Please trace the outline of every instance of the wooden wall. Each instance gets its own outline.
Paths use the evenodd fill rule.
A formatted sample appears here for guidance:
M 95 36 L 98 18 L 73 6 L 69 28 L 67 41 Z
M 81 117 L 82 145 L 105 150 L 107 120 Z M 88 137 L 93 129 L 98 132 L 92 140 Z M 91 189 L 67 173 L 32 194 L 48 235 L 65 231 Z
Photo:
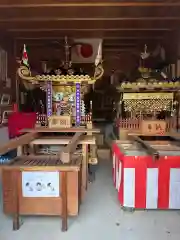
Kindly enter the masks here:
M 16 84 L 15 81 L 16 65 L 16 61 L 14 53 L 14 42 L 12 38 L 6 35 L 0 37 L 0 45 L 3 49 L 7 51 L 8 55 L 8 78 L 9 76 L 12 80 L 12 87 L 8 89 L 1 86 L 0 93 L 7 92 L 11 94 L 13 98 L 14 101 L 15 99 L 15 88 Z M 1 81 L 0 83 L 1 85 Z
M 7 77 L 11 79 L 11 87 L 6 87 L 6 84 L 0 78 L 0 98 L 1 98 L 3 94 L 8 94 L 11 96 L 10 103 L 10 104 L 6 106 L 1 104 L 0 105 L 0 112 L 1 120 L 3 116 L 3 112 L 7 110 L 12 110 L 12 102 L 15 102 L 16 100 L 16 63 L 14 55 L 14 46 L 12 38 L 6 35 L 1 35 L 0 38 L 0 46 L 6 51 L 7 51 L 8 56 L 7 71 Z

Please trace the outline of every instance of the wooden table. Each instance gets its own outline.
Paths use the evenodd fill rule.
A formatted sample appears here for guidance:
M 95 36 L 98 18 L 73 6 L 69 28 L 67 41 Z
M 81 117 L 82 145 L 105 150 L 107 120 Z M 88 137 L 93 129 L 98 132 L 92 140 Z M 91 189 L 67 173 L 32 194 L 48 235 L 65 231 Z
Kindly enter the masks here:
M 83 199 L 86 189 L 87 191 L 88 179 L 88 146 L 95 145 L 96 143 L 96 138 L 93 136 L 82 135 L 78 141 L 78 145 L 81 145 L 82 147 L 82 184 L 81 195 L 81 199 Z M 58 136 L 46 136 L 39 138 L 32 141 L 29 144 L 32 150 L 34 147 L 34 145 L 63 145 L 68 144 L 72 137 L 64 136 L 56 137 Z

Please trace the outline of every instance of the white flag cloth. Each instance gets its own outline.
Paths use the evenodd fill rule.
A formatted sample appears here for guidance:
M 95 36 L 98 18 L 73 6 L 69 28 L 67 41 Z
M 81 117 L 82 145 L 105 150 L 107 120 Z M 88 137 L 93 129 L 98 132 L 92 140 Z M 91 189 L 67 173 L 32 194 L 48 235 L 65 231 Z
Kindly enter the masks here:
M 94 38 L 89 38 L 91 39 L 74 39 L 75 47 L 74 46 L 71 50 L 71 61 L 74 63 L 95 63 L 95 60 L 98 54 L 98 48 L 99 50 L 99 54 L 100 56 L 101 49 L 99 49 L 101 46 L 100 42 L 102 42 L 102 39 L 98 38 L 92 39 Z M 86 49 L 84 49 L 88 46 L 87 53 L 86 50 Z M 85 56 L 84 53 L 86 53 Z M 83 51 L 85 50 L 85 52 Z M 91 48 L 93 49 L 90 49 Z
M 99 62 L 100 63 L 102 59 L 102 40 L 100 40 L 98 48 L 97 55 L 95 61 L 95 66 L 98 66 Z

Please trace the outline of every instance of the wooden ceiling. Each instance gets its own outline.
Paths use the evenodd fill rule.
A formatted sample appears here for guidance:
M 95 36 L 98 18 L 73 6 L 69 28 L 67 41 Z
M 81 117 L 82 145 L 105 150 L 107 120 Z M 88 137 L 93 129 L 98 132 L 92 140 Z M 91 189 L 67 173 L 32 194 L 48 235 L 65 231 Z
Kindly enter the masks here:
M 149 2 L 141 0 L 117 0 L 110 0 L 105 2 L 101 0 L 93 0 L 86 2 L 83 0 L 68 0 L 64 1 L 60 0 L 0 0 L 0 28 L 10 34 L 17 42 L 18 47 L 24 43 L 38 48 L 55 40 L 61 41 L 65 35 L 71 38 L 93 38 L 102 37 L 104 40 L 104 46 L 108 49 L 122 49 L 131 48 L 141 43 L 146 43 L 163 42 L 165 39 L 170 38 L 179 30 L 180 24 L 180 0 L 173 1 L 153 0 Z

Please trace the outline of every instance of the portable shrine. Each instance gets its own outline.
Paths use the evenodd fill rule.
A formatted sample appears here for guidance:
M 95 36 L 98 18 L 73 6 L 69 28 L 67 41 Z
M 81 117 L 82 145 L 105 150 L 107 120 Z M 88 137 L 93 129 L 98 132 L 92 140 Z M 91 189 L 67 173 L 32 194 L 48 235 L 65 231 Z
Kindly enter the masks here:
M 62 64 L 60 68 L 52 72 L 48 73 L 47 69 L 44 70 L 44 74 L 40 75 L 33 76 L 28 65 L 23 63 L 18 70 L 18 74 L 20 78 L 23 82 L 34 84 L 38 86 L 46 92 L 46 112 L 47 120 L 43 114 L 37 114 L 37 123 L 40 124 L 47 125 L 52 128 L 60 127 L 64 128 L 65 127 L 69 128 L 73 125 L 79 126 L 81 125 L 85 125 L 92 122 L 92 101 L 90 104 L 90 108 L 87 112 L 84 100 L 84 96 L 91 88 L 91 86 L 95 84 L 96 80 L 101 78 L 104 72 L 102 65 L 100 61 L 100 52 L 101 51 L 97 50 L 97 57 L 98 61 L 96 61 L 93 78 L 83 72 L 82 69 L 76 74 L 75 70 L 72 68 L 72 64 L 70 60 L 70 47 L 67 41 L 67 38 L 65 38 L 65 60 Z
M 164 120 L 166 123 L 166 131 L 170 131 L 176 128 L 178 129 L 179 109 L 179 99 L 180 81 L 170 81 L 166 78 L 164 78 L 157 72 L 147 68 L 140 66 L 138 70 L 141 77 L 133 82 L 122 82 L 120 86 L 116 87 L 120 95 L 120 99 L 117 108 L 117 124 L 121 137 L 126 137 L 128 131 L 140 131 L 141 127 L 142 120 L 156 120 L 154 121 Z

